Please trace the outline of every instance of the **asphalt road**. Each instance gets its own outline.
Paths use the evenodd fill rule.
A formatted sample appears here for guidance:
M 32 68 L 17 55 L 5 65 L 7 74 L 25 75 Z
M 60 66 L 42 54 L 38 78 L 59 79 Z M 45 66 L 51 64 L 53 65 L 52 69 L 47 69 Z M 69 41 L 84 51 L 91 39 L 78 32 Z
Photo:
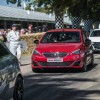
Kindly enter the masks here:
M 78 70 L 67 70 L 63 69 L 57 70 L 47 70 L 41 73 L 33 73 L 31 70 L 31 63 L 30 56 L 25 57 L 22 57 L 22 65 L 21 67 L 22 73 L 24 77 L 24 88 L 25 86 L 24 100 L 100 100 L 100 54 L 95 54 L 95 62 L 94 67 L 89 67 L 87 72 L 82 72 Z

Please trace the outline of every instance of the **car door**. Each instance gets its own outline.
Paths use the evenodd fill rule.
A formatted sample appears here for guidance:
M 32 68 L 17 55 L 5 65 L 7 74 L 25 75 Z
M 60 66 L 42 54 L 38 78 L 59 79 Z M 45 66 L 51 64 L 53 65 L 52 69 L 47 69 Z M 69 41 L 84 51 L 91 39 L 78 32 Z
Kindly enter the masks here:
M 7 83 L 7 73 L 8 73 L 6 64 L 7 64 L 6 60 L 6 56 L 10 55 L 8 54 L 10 53 L 6 51 L 6 48 L 5 50 L 1 43 L 0 41 L 0 94 L 2 94 L 2 92 L 6 89 Z
M 10 88 L 13 88 L 14 86 L 14 84 L 16 77 L 18 69 L 17 66 L 18 66 L 18 62 L 16 57 L 10 53 L 10 52 L 5 45 L 6 44 L 1 43 L 0 46 L 0 69 L 1 67 L 0 73 L 1 83 L 1 87 L 0 91 L 2 91 L 3 92 L 2 95 L 3 98 L 5 98 L 5 96 L 3 97 L 3 94 L 6 95 L 6 97 L 8 93 L 12 94 L 14 93 L 11 93 Z
M 0 59 L 0 96 L 1 94 L 3 89 L 2 88 L 3 84 L 1 83 L 3 83 L 2 76 L 2 67 L 1 56 Z

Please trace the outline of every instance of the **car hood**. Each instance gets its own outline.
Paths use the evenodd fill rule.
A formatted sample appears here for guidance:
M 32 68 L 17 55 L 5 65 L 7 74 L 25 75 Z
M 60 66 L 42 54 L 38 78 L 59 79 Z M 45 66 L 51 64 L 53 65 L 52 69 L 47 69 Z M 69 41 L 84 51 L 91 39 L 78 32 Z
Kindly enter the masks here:
M 74 52 L 72 51 L 76 50 L 80 48 L 82 44 L 80 43 L 59 43 L 53 44 L 55 43 L 50 43 L 48 44 L 39 44 L 36 49 L 38 51 L 41 53 L 46 52 Z
M 92 42 L 100 42 L 100 37 L 89 37 L 89 38 L 91 41 Z

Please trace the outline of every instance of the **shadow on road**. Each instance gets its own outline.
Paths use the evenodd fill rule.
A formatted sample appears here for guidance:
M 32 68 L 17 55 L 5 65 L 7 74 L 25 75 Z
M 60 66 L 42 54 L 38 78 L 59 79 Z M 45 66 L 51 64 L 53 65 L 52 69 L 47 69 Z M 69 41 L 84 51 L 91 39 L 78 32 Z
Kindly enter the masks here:
M 81 88 L 76 86 L 77 84 L 78 86 L 78 83 L 80 83 L 82 87 L 83 88 L 83 86 L 86 82 L 95 82 L 98 80 L 96 79 L 85 78 L 79 77 L 58 77 L 62 75 L 56 76 L 58 75 L 55 74 L 52 74 L 52 77 L 47 74 L 43 75 L 45 74 L 38 74 L 38 77 L 37 74 L 33 74 L 35 75 L 29 75 L 24 77 L 25 79 L 25 95 L 24 100 L 92 100 L 90 99 L 86 99 L 89 95 L 93 95 L 95 94 L 99 96 L 100 92 L 100 90 L 88 90 L 92 88 L 86 89 L 81 89 L 82 90 L 78 89 Z M 76 88 L 74 88 L 74 86 L 75 84 Z M 87 88 L 87 84 L 86 87 L 84 87 L 85 88 Z M 61 74 L 63 75 L 65 74 Z
M 100 51 L 95 51 L 94 54 L 100 54 Z
M 94 66 L 90 66 L 89 64 L 87 71 L 87 72 L 90 71 L 95 68 L 98 64 L 95 63 Z

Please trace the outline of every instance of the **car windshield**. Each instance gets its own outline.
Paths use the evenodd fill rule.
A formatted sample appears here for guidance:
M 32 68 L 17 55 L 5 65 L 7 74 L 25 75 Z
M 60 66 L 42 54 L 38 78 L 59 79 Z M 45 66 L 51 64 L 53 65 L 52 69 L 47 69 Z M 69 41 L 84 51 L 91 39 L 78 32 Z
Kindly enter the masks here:
M 100 30 L 95 30 L 97 31 L 93 31 L 90 36 L 91 37 L 100 37 Z
M 41 43 L 63 43 L 61 42 L 70 43 L 79 43 L 80 41 L 80 33 L 78 32 L 50 32 L 46 33 L 46 34 L 41 41 Z

